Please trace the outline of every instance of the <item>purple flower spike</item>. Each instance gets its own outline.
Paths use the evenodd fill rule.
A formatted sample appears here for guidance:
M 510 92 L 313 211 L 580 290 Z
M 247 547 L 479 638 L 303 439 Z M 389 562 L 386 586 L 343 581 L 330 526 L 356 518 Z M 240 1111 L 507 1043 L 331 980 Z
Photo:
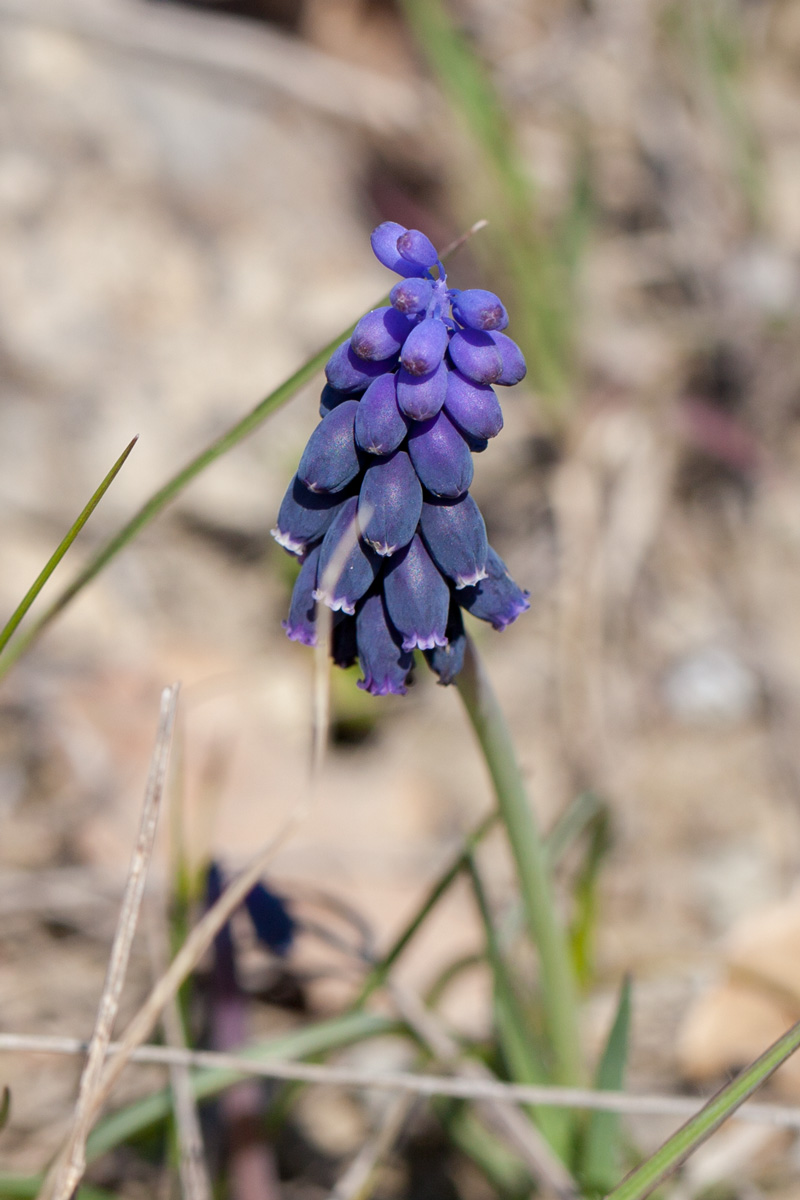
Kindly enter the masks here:
M 473 498 L 468 493 L 454 501 L 440 500 L 423 503 L 420 521 L 420 529 L 430 555 L 443 573 L 454 582 L 457 590 L 476 584 L 486 577 L 486 563 L 488 552 L 488 542 L 483 518 Z
M 378 461 L 367 469 L 361 487 L 358 503 L 359 520 L 363 539 L 382 557 L 390 556 L 411 541 L 419 521 L 422 505 L 422 487 L 406 451 L 398 451 L 390 457 Z
M 375 695 L 406 694 L 405 682 L 413 662 L 411 654 L 401 648 L 399 635 L 393 628 L 386 612 L 382 595 L 378 592 L 369 596 L 362 605 L 356 618 L 356 629 L 359 661 L 365 678 L 358 682 L 358 687 Z
M 403 346 L 400 357 L 401 366 L 411 375 L 416 377 L 428 375 L 442 363 L 449 339 L 449 332 L 443 321 L 437 318 L 425 318 L 411 330 Z
M 414 424 L 409 435 L 409 454 L 415 470 L 425 488 L 435 496 L 455 498 L 467 492 L 473 477 L 473 465 L 470 450 L 463 437 L 443 410 L 429 421 Z
M 303 484 L 313 492 L 339 492 L 357 476 L 360 466 L 358 453 L 354 438 L 354 424 L 359 401 L 349 400 L 340 405 L 323 418 L 310 437 L 300 461 L 297 476 Z
M 360 401 L 354 424 L 355 439 L 361 449 L 371 454 L 384 455 L 392 453 L 404 440 L 407 430 L 407 422 L 397 407 L 396 378 L 395 374 L 386 374 L 373 381 Z
M 324 417 L 335 408 L 345 401 L 354 398 L 353 393 L 341 392 L 326 383 L 322 390 L 320 398 L 319 411 L 320 417 Z
M 504 386 L 513 386 L 524 378 L 527 372 L 526 362 L 520 349 L 514 341 L 503 333 L 495 332 L 490 335 L 500 353 L 502 361 L 502 371 L 495 381 Z
M 508 315 L 501 301 L 495 294 L 483 289 L 469 289 L 458 292 L 453 302 L 453 313 L 457 320 L 472 329 L 485 331 L 506 329 L 508 322 Z
M 329 384 L 338 391 L 351 393 L 364 391 L 372 380 L 378 376 L 394 369 L 397 361 L 395 357 L 377 362 L 371 362 L 357 356 L 354 352 L 349 339 L 332 354 L 325 367 L 325 373 Z
M 424 269 L 403 258 L 397 248 L 398 238 L 408 231 L 401 225 L 395 222 L 387 221 L 378 226 L 371 234 L 371 244 L 374 254 L 382 264 L 401 276 L 418 276 L 424 274 Z
M 373 583 L 381 562 L 362 541 L 359 537 L 356 517 L 358 498 L 353 496 L 343 504 L 325 535 L 321 547 L 314 598 L 333 610 L 353 615 L 357 603 Z
M 305 559 L 293 589 L 289 617 L 283 624 L 289 638 L 309 646 L 316 645 L 315 613 L 316 609 L 314 594 L 316 586 L 320 553 L 320 546 L 316 546 Z
M 452 684 L 462 669 L 466 647 L 466 638 L 461 611 L 456 603 L 452 602 L 446 631 L 447 645 L 434 648 L 425 652 L 425 657 L 430 667 L 439 677 L 439 684 L 446 686 Z
M 358 322 L 351 337 L 351 349 L 361 360 L 383 361 L 398 353 L 412 329 L 410 321 L 394 307 L 386 306 L 371 311 Z
M 401 367 L 397 374 L 397 403 L 401 411 L 412 420 L 427 420 L 438 413 L 443 405 L 447 389 L 448 371 L 445 362 L 440 362 L 437 368 L 430 375 L 412 376 Z
M 402 257 L 409 262 L 424 269 L 428 269 L 434 266 L 438 261 L 438 253 L 432 243 L 422 231 L 412 229 L 406 231 L 399 236 L 396 243 L 397 249 Z
M 433 283 L 429 280 L 417 277 L 413 277 L 401 281 L 392 288 L 390 294 L 390 302 L 399 312 L 411 316 L 419 314 L 426 309 L 433 296 Z
M 446 629 L 450 604 L 450 589 L 429 555 L 420 537 L 416 534 L 410 544 L 400 553 L 393 558 L 386 571 L 383 585 L 386 608 L 393 623 L 402 636 L 403 650 L 428 649 L 446 644 Z
M 522 590 L 511 578 L 504 563 L 493 549 L 489 547 L 486 566 L 487 570 L 487 577 L 474 587 L 464 589 L 459 597 L 459 603 L 476 618 L 490 622 L 495 629 L 501 631 L 522 613 L 530 608 L 529 599 L 529 592 Z
M 305 553 L 310 543 L 321 539 L 331 522 L 342 499 L 339 494 L 317 494 L 305 487 L 295 474 L 281 504 L 276 525 L 270 532 L 280 545 L 290 553 L 298 555 Z
M 500 351 L 493 340 L 493 336 L 503 336 L 470 329 L 465 329 L 455 333 L 450 341 L 449 350 L 450 358 L 457 369 L 470 379 L 480 384 L 491 384 L 499 379 L 503 371 L 503 362 Z
M 473 438 L 486 439 L 496 436 L 503 427 L 503 417 L 499 402 L 492 387 L 476 383 L 454 369 L 449 374 L 444 409 L 462 432 Z

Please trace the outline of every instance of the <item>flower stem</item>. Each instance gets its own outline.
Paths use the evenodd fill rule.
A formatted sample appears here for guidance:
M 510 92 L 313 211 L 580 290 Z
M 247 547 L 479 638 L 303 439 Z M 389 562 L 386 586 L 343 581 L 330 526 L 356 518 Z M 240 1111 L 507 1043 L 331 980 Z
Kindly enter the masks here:
M 578 1023 L 577 991 L 566 938 L 556 911 L 544 845 L 523 781 L 506 721 L 473 643 L 468 639 L 464 666 L 456 682 L 485 759 L 495 790 L 501 819 L 504 823 L 517 870 L 528 930 L 539 954 L 542 998 L 549 1041 L 553 1052 L 555 1081 L 563 1085 L 579 1084 L 582 1075 Z

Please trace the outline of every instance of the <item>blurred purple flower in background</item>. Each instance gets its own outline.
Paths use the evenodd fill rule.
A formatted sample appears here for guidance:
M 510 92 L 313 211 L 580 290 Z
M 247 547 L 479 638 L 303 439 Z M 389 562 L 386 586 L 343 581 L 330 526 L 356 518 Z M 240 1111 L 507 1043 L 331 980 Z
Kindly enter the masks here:
M 375 695 L 404 694 L 415 648 L 420 648 L 443 684 L 451 683 L 462 667 L 465 637 L 460 608 L 501 630 L 529 607 L 527 595 L 510 577 L 500 557 L 489 547 L 482 515 L 468 491 L 473 475 L 472 459 L 503 426 L 502 411 L 492 384 L 513 385 L 526 375 L 523 353 L 503 332 L 509 319 L 500 298 L 483 289 L 451 290 L 435 247 L 422 232 L 384 221 L 371 235 L 372 250 L 382 264 L 404 277 L 390 292 L 391 305 L 373 310 L 359 321 L 352 335 L 329 359 L 320 406 L 321 422 L 313 432 L 282 503 L 273 537 L 302 563 L 285 628 L 290 639 L 315 644 L 317 604 L 322 603 L 334 611 L 331 655 L 339 666 L 351 666 L 357 657 L 365 678 L 358 685 Z

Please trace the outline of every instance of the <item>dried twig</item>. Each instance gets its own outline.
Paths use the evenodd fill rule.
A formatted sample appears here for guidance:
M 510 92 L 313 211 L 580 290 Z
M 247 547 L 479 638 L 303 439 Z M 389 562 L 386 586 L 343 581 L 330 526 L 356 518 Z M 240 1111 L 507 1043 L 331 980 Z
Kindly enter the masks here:
M 663 1094 L 634 1095 L 622 1092 L 511 1083 L 492 1078 L 470 1079 L 462 1077 L 396 1072 L 374 1073 L 356 1069 L 295 1061 L 267 1060 L 209 1051 L 185 1050 L 164 1046 L 142 1045 L 127 1053 L 127 1062 L 167 1066 L 177 1063 L 197 1068 L 230 1071 L 252 1076 L 350 1088 L 406 1092 L 427 1096 L 446 1096 L 470 1100 L 493 1100 L 519 1104 L 611 1112 L 640 1116 L 673 1116 L 683 1118 L 695 1115 L 705 1102 L 701 1099 Z M 0 1033 L 0 1052 L 86 1055 L 90 1043 L 84 1039 L 58 1036 Z M 779 1128 L 800 1129 L 800 1107 L 749 1102 L 732 1113 L 730 1119 L 771 1125 Z M 109 1044 L 108 1057 L 115 1056 L 123 1050 L 123 1043 Z
M 190 1070 L 187 1063 L 170 1063 L 170 1082 L 173 1098 L 179 1149 L 179 1170 L 183 1200 L 211 1200 L 213 1192 L 207 1168 L 197 1106 L 191 1084 Z M 169 1047 L 185 1049 L 185 1036 L 177 1000 L 174 996 L 165 1007 L 162 1017 L 162 1024 Z
M 162 692 L 159 726 L 148 779 L 137 842 L 129 872 L 99 1008 L 86 1062 L 81 1079 L 78 1099 L 72 1126 L 64 1147 L 47 1176 L 40 1193 L 40 1200 L 69 1200 L 85 1170 L 85 1143 L 93 1121 L 95 1105 L 114 1022 L 116 1018 L 143 896 L 148 867 L 151 859 L 167 768 L 178 695 L 178 684 Z
M 384 1115 L 379 1128 L 360 1150 L 337 1182 L 330 1195 L 329 1200 L 364 1200 L 370 1191 L 373 1176 L 380 1162 L 391 1149 L 399 1136 L 418 1097 L 401 1095 L 394 1099 L 388 1112 Z

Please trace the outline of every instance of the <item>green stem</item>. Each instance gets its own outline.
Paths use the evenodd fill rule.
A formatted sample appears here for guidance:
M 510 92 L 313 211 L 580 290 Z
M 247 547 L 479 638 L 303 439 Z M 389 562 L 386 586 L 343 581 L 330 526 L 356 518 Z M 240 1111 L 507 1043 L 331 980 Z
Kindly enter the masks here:
M 557 915 L 551 886 L 545 849 L 516 759 L 513 743 L 501 709 L 472 642 L 468 637 L 464 666 L 456 682 L 488 767 L 518 873 L 520 890 L 529 930 L 539 954 L 542 997 L 549 1040 L 553 1050 L 555 1081 L 564 1085 L 579 1083 L 582 1075 L 578 1025 L 577 991 L 566 938 Z

